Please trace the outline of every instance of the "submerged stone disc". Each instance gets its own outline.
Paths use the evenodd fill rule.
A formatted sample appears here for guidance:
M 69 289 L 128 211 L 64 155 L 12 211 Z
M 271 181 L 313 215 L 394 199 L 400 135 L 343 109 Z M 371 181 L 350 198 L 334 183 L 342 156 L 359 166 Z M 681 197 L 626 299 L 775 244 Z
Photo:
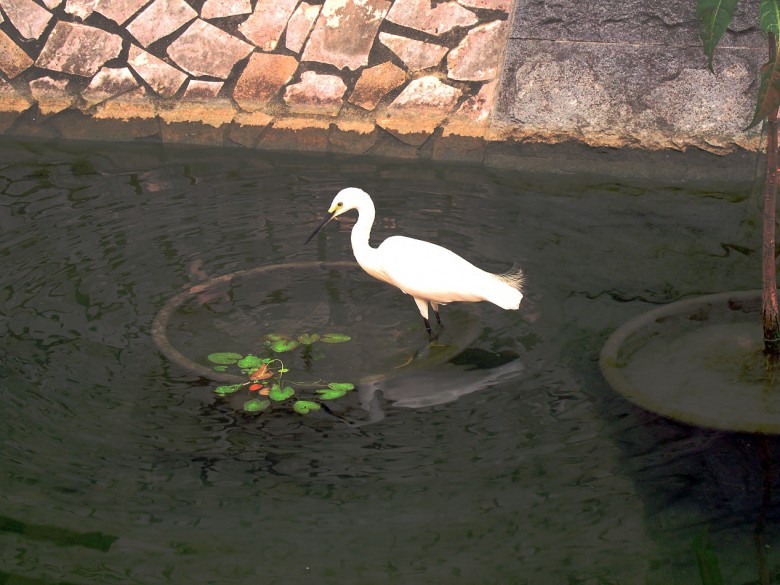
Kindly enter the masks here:
M 286 347 L 269 347 L 284 359 L 284 364 L 299 364 L 304 350 L 296 337 L 309 341 L 309 356 L 304 373 L 308 379 L 347 380 L 354 382 L 371 382 L 449 361 L 477 338 L 481 330 L 478 310 L 473 303 L 459 303 L 449 306 L 443 317 L 447 325 L 437 343 L 429 344 L 422 322 L 411 298 L 384 284 L 366 281 L 355 261 L 310 262 L 291 262 L 257 267 L 218 277 L 190 287 L 167 301 L 153 320 L 152 337 L 159 350 L 171 360 L 192 373 L 216 381 L 234 384 L 246 381 L 246 377 L 214 368 L 213 356 L 231 352 L 253 353 L 263 350 L 263 342 L 270 335 L 281 333 L 285 342 L 292 342 L 297 351 L 288 353 Z M 399 308 L 382 309 L 388 302 L 399 303 Z
M 763 334 L 761 322 L 761 291 L 744 291 L 703 296 L 672 303 L 645 313 L 623 325 L 610 336 L 603 348 L 600 357 L 601 371 L 612 387 L 634 404 L 663 416 L 697 426 L 722 430 L 774 434 L 780 433 L 780 369 L 767 373 L 766 358 L 763 353 Z

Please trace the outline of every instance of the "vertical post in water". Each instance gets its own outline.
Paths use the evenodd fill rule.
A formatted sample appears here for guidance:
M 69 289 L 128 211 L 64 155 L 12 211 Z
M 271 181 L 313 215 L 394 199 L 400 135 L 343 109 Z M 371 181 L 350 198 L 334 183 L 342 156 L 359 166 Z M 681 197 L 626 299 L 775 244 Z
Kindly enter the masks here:
M 762 314 L 763 320 L 764 350 L 766 355 L 777 358 L 780 354 L 780 321 L 778 314 L 775 250 L 776 208 L 778 164 L 777 108 L 773 108 L 767 118 L 767 166 L 765 179 L 763 227 L 762 271 L 763 305 Z M 774 63 L 777 56 L 777 45 L 774 33 L 769 33 L 768 37 L 770 63 Z

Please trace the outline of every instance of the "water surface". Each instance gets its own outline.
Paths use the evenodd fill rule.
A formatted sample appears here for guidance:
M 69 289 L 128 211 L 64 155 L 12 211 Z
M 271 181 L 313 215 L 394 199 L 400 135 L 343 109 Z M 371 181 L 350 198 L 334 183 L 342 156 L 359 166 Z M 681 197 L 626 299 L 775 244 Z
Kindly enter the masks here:
M 696 294 L 757 288 L 759 269 L 756 205 L 747 192 L 719 192 L 710 188 L 616 183 L 604 177 L 535 176 L 456 166 L 294 154 L 163 148 L 155 145 L 51 144 L 5 140 L 0 145 L 0 394 L 4 423 L 0 428 L 0 581 L 39 583 L 606 583 L 692 584 L 700 581 L 693 543 L 705 534 L 728 583 L 757 582 L 759 570 L 753 533 L 761 507 L 763 472 L 755 438 L 693 429 L 643 412 L 612 393 L 597 370 L 598 352 L 609 333 L 626 320 L 656 305 Z M 331 224 L 309 246 L 302 245 L 340 187 L 360 186 L 373 195 L 378 209 L 373 243 L 398 232 L 437 242 L 494 272 L 519 264 L 527 274 L 527 293 L 520 311 L 506 312 L 492 306 L 444 306 L 445 341 L 466 348 L 455 359 L 363 387 L 343 402 L 341 416 L 302 416 L 281 412 L 251 418 L 213 393 L 214 384 L 165 358 L 151 340 L 151 322 L 168 299 L 206 280 L 257 266 L 350 259 L 349 221 Z M 398 359 L 425 357 L 428 342 L 412 299 L 357 271 L 327 275 L 276 274 L 234 295 L 206 299 L 176 323 L 201 353 L 275 329 L 333 328 L 353 335 L 354 352 L 338 363 L 356 371 L 393 370 Z M 765 526 L 771 572 L 776 575 L 777 514 L 768 514 Z

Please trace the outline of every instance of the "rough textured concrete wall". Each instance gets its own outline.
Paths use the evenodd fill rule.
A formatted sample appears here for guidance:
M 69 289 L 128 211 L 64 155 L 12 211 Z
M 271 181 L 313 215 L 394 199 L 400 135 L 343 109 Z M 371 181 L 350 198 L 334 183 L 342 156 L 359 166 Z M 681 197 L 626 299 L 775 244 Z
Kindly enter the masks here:
M 510 0 L 448 0 L 434 4 L 423 0 L 0 0 L 0 131 L 14 134 L 83 138 L 159 139 L 174 142 L 230 143 L 263 148 L 320 150 L 412 156 L 451 144 L 467 158 L 472 150 L 479 151 L 488 123 L 507 34 Z M 452 138 L 447 141 L 429 140 L 433 135 Z
M 517 0 L 494 122 L 495 138 L 551 143 L 573 140 L 596 146 L 637 147 L 648 149 L 675 149 L 698 148 L 717 153 L 758 148 L 759 130 L 744 132 L 754 113 L 757 71 L 767 58 L 766 45 L 757 28 L 758 0 L 740 2 L 733 23 L 716 52 L 715 75 L 708 70 L 695 23 L 695 0 L 673 0 L 660 2 L 599 0 L 584 2 L 537 0 Z

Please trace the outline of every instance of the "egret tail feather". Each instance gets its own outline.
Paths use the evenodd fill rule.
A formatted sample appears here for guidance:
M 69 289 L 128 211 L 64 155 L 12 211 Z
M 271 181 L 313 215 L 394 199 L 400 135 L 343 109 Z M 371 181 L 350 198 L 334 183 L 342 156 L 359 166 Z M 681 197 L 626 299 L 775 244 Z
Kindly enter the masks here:
M 491 298 L 486 299 L 506 310 L 514 310 L 518 309 L 523 297 L 522 289 L 524 282 L 524 275 L 519 268 L 514 267 L 506 273 L 493 275 L 500 284 L 498 290 L 497 289 Z
M 496 275 L 499 279 L 517 290 L 517 291 L 522 292 L 525 281 L 525 276 L 521 269 L 515 265 L 508 272 Z

